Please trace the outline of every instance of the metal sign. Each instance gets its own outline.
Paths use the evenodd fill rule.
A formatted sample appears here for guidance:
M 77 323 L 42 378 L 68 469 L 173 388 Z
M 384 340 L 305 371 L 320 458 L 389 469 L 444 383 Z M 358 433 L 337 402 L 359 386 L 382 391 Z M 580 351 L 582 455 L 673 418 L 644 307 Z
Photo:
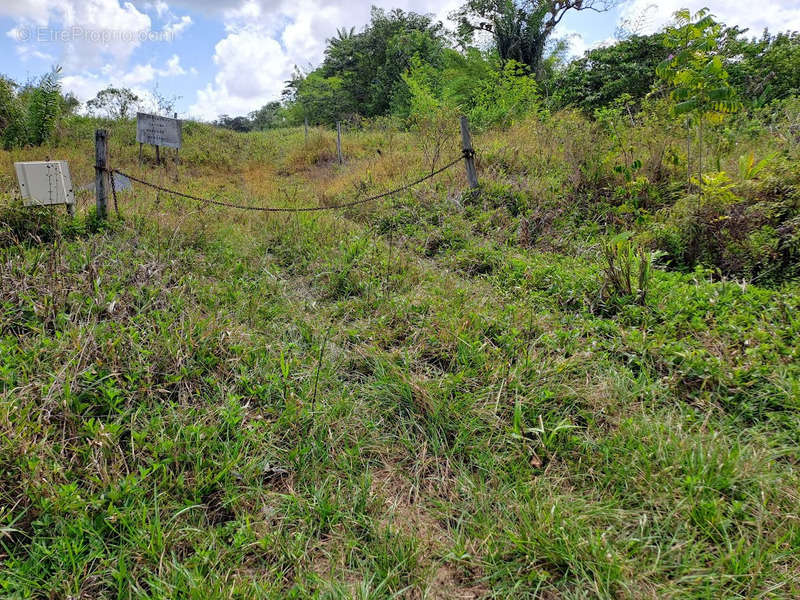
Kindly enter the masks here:
M 137 134 L 136 141 L 140 143 L 173 148 L 180 148 L 182 140 L 181 127 L 181 121 L 177 119 L 142 113 L 137 113 Z
M 70 174 L 67 161 L 54 161 L 18 162 L 14 163 L 16 173 L 20 188 L 24 206 L 54 205 L 61 204 L 74 205 L 74 196 Z

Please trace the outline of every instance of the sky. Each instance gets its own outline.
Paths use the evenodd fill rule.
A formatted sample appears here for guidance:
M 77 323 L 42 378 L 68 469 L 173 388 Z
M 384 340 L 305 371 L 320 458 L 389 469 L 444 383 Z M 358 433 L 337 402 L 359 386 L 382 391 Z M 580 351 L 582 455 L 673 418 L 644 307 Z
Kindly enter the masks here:
M 47 72 L 54 65 L 61 65 L 63 87 L 84 102 L 109 85 L 132 88 L 144 101 L 146 109 L 156 95 L 175 99 L 181 117 L 211 120 L 222 114 L 243 115 L 277 98 L 296 66 L 306 71 L 321 63 L 326 40 L 342 28 L 361 30 L 369 20 L 370 5 L 432 14 L 447 24 L 447 16 L 464 0 L 367 0 L 171 0 L 126 1 L 122 0 L 0 0 L 0 72 L 21 83 Z M 749 28 L 754 37 L 764 31 L 800 31 L 800 0 L 731 0 L 620 0 L 614 8 L 604 13 L 585 11 L 568 13 L 557 30 L 557 37 L 568 37 L 574 56 L 599 45 L 611 43 L 620 24 L 644 34 L 656 31 L 669 21 L 673 13 L 683 7 L 695 10 L 706 6 L 726 24 Z

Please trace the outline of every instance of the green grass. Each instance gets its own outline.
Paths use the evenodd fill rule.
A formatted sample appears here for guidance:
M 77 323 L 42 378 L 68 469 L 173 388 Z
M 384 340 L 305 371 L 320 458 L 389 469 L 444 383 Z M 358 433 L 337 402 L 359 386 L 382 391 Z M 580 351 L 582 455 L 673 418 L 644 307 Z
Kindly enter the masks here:
M 521 164 L 500 175 L 483 163 L 487 191 L 476 201 L 465 195 L 459 169 L 396 199 L 339 213 L 286 216 L 203 208 L 142 189 L 119 196 L 123 217 L 100 229 L 85 211 L 73 221 L 48 213 L 20 216 L 19 209 L 4 208 L 0 252 L 0 596 L 11 598 L 486 598 L 790 598 L 800 596 L 800 520 L 798 516 L 800 413 L 800 291 L 794 282 L 768 289 L 717 278 L 701 267 L 688 274 L 655 269 L 646 303 L 608 302 L 603 290 L 600 229 L 563 215 L 564 240 L 551 237 L 527 249 L 516 243 L 516 218 L 529 213 L 532 190 L 508 192 Z M 304 151 L 301 130 L 239 137 L 217 132 L 188 133 L 181 181 L 170 185 L 236 201 L 306 205 L 321 197 L 353 197 L 362 186 L 377 192 L 422 171 L 412 136 L 397 137 L 394 160 L 375 159 L 378 132 L 352 133 L 349 162 L 341 168 L 324 158 L 329 132 Z M 135 148 L 116 141 L 111 161 L 135 170 Z M 207 149 L 230 140 L 243 145 L 227 158 Z M 73 173 L 91 172 L 86 158 L 75 148 Z

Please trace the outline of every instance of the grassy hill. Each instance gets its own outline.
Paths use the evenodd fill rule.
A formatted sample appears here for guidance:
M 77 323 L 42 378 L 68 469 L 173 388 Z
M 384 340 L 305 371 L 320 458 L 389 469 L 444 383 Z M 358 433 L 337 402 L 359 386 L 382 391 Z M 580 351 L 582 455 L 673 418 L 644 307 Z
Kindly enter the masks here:
M 700 192 L 687 193 L 679 133 L 654 120 L 611 130 L 570 112 L 525 118 L 510 128 L 476 134 L 481 192 L 468 193 L 461 164 L 405 194 L 341 211 L 283 214 L 240 211 L 177 198 L 137 185 L 118 196 L 120 216 L 98 222 L 83 191 L 75 220 L 57 211 L 22 209 L 14 197 L 13 161 L 64 157 L 78 185 L 92 180 L 94 120 L 74 119 L 53 147 L 2 152 L 0 163 L 0 596 L 11 598 L 528 598 L 790 598 L 800 596 L 800 359 L 800 293 L 785 233 L 798 212 L 798 144 L 789 120 L 776 119 L 770 128 L 743 119 L 734 139 L 714 150 L 717 172 Z M 458 124 L 445 136 L 372 127 L 344 134 L 345 165 L 337 165 L 333 132 L 314 128 L 307 143 L 300 128 L 244 135 L 187 123 L 179 170 L 138 163 L 132 123 L 111 123 L 111 165 L 168 187 L 239 204 L 285 206 L 336 204 L 399 185 L 458 155 Z

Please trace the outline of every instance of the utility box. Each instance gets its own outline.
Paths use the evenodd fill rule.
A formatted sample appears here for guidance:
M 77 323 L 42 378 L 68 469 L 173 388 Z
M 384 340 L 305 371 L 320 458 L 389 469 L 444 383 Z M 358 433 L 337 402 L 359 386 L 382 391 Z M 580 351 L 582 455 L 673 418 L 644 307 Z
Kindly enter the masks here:
M 41 206 L 65 204 L 71 207 L 74 203 L 74 193 L 67 161 L 60 160 L 56 161 L 15 162 L 15 168 L 24 206 Z

